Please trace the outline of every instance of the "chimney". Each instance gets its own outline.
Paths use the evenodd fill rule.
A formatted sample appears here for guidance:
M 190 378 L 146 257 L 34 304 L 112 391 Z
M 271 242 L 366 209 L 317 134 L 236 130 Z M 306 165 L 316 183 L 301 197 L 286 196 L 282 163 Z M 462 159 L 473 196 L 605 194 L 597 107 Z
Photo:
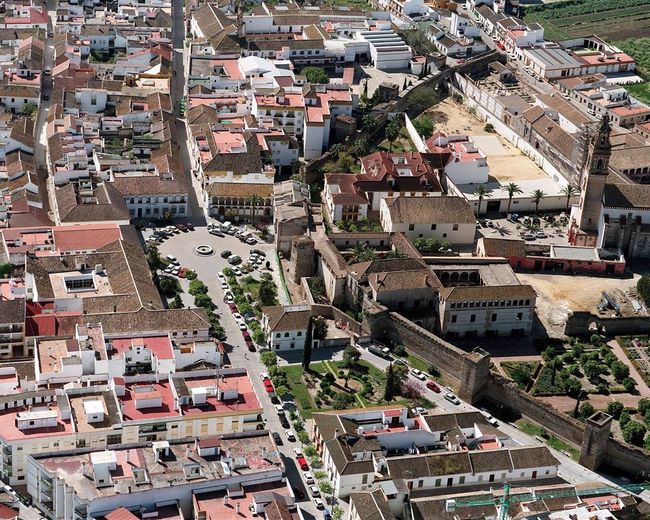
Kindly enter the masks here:
M 236 504 L 236 513 L 239 514 L 240 512 L 240 504 L 238 501 Z
M 226 494 L 223 498 L 223 500 L 224 506 L 228 506 L 228 497 Z

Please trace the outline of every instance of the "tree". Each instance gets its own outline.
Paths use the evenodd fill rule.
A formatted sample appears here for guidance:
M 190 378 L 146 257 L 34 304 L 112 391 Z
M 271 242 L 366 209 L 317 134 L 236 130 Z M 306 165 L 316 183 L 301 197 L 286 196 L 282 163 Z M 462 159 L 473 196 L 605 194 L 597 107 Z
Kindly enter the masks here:
M 401 129 L 399 125 L 395 124 L 395 122 L 391 122 L 385 129 L 385 136 L 389 143 L 389 152 L 391 152 L 393 144 L 398 138 L 401 132 Z
M 586 402 L 581 405 L 579 409 L 580 415 L 583 419 L 586 419 L 592 415 L 593 415 L 594 411 L 594 407 L 588 402 Z
M 352 367 L 356 365 L 362 355 L 360 353 L 355 346 L 350 345 L 345 348 L 343 355 L 343 360 L 346 367 Z
M 417 406 L 422 398 L 423 396 L 423 387 L 419 383 L 414 381 L 408 378 L 400 387 L 400 393 L 404 398 L 408 399 L 411 406 Z
M 324 69 L 310 66 L 311 67 L 305 67 L 302 71 L 302 73 L 306 78 L 309 83 L 320 84 L 326 84 L 330 81 L 328 76 Z
M 564 389 L 567 395 L 574 397 L 578 395 L 582 388 L 580 381 L 575 377 L 571 376 L 566 379 L 564 383 Z
M 176 294 L 177 285 L 176 281 L 168 277 L 164 277 L 160 279 L 159 286 L 162 293 L 167 296 L 171 296 Z
M 319 488 L 321 492 L 322 493 L 326 495 L 331 495 L 333 491 L 333 488 L 330 482 L 326 480 L 323 480 L 319 482 Z
M 376 251 L 366 244 L 361 242 L 356 242 L 352 250 L 351 255 L 351 261 L 354 263 L 362 262 L 376 259 L 377 255 Z
M 342 520 L 343 514 L 344 513 L 343 509 L 339 506 L 333 506 L 331 512 L 331 514 L 332 520 Z
M 265 343 L 266 338 L 264 333 L 261 329 L 257 329 L 253 331 L 252 337 L 253 341 L 259 345 L 261 345 Z
M 195 279 L 190 282 L 188 291 L 191 295 L 195 296 L 199 294 L 207 294 L 208 288 L 201 280 Z
M 306 334 L 304 347 L 303 352 L 303 357 L 302 366 L 305 371 L 309 371 L 310 367 L 312 352 L 312 345 L 313 323 L 313 319 L 314 318 L 310 317 L 307 326 L 307 330 Z
M 326 338 L 328 329 L 327 321 L 322 317 L 318 316 L 312 320 L 313 328 L 313 339 L 322 339 Z
M 350 408 L 354 404 L 355 400 L 354 396 L 346 393 L 337 393 L 332 402 L 332 407 L 337 410 L 346 409 Z
M 505 189 L 508 194 L 508 201 L 507 212 L 509 215 L 512 199 L 514 195 L 523 193 L 523 191 L 516 183 L 512 182 L 510 182 L 506 187 Z
M 309 435 L 306 431 L 302 430 L 304 431 L 298 431 L 296 435 L 299 441 L 303 444 L 307 444 L 310 442 Z M 307 453 L 307 449 L 305 449 L 305 453 L 308 457 L 311 456 Z
M 318 455 L 318 451 L 317 450 L 313 444 L 309 444 L 309 436 L 307 433 L 307 442 L 303 443 L 304 444 L 308 444 L 304 449 L 303 451 L 306 456 L 309 457 L 317 456 Z
M 261 306 L 269 306 L 277 304 L 276 297 L 276 290 L 274 285 L 272 281 L 264 279 L 261 279 L 260 284 L 258 290 L 258 296 L 257 300 Z
M 376 129 L 378 124 L 376 118 L 371 114 L 365 114 L 362 118 L 361 123 L 362 127 L 368 132 L 372 134 Z
M 569 209 L 570 201 L 571 198 L 579 193 L 579 190 L 575 187 L 571 185 L 566 185 L 568 186 L 564 186 L 561 190 L 561 192 L 566 198 L 566 206 L 565 210 L 568 214 Z
M 245 203 L 251 206 L 251 223 L 255 223 L 256 218 L 257 208 L 262 202 L 262 198 L 256 195 L 251 195 L 250 197 L 246 198 Z
M 631 417 L 629 412 L 624 410 L 620 415 L 619 418 L 619 424 L 621 428 L 623 428 L 631 421 Z
M 624 409 L 624 405 L 620 402 L 616 401 L 610 401 L 607 406 L 607 413 L 615 419 L 619 419 Z
M 626 392 L 631 393 L 633 393 L 636 389 L 636 382 L 633 378 L 629 377 L 626 377 L 622 382 L 622 384 Z
M 554 347 L 552 346 L 548 346 L 542 354 L 542 357 L 544 361 L 548 362 L 556 358 L 557 357 L 557 353 Z
M 172 302 L 170 302 L 169 307 L 171 309 L 177 309 L 184 308 L 184 304 L 181 298 L 180 294 L 177 294 Z
M 589 361 L 583 367 L 586 377 L 591 381 L 597 380 L 601 375 L 604 371 L 603 366 L 599 363 L 595 361 Z
M 275 393 L 281 398 L 290 393 L 289 388 L 283 385 L 280 385 L 275 388 Z
M 484 198 L 491 198 L 492 194 L 492 190 L 488 188 L 483 184 L 479 184 L 476 188 L 473 193 L 475 195 L 478 197 L 478 209 L 477 214 L 480 215 L 481 213 L 481 203 Z
M 261 362 L 268 368 L 273 366 L 277 366 L 277 356 L 275 352 L 267 351 L 261 353 L 260 358 Z
M 314 471 L 312 475 L 313 475 L 314 479 L 318 480 L 322 480 L 327 478 L 328 476 L 326 472 L 321 470 L 317 471 Z
M 539 212 L 538 211 L 538 208 L 541 201 L 546 195 L 541 189 L 537 189 L 532 192 L 531 197 L 532 198 L 534 203 L 535 203 L 535 213 Z
M 386 402 L 390 402 L 394 399 L 395 395 L 396 381 L 394 367 L 392 363 L 386 368 L 386 378 L 385 383 L 384 394 L 383 398 Z
M 3 263 L 5 264 L 0 264 L 0 278 L 8 278 L 13 274 L 14 266 L 10 263 Z
M 24 104 L 21 110 L 22 114 L 25 116 L 30 117 L 35 114 L 38 109 L 38 105 L 37 104 L 33 102 L 29 102 L 29 103 Z
M 364 138 L 360 138 L 355 141 L 352 145 L 352 151 L 357 158 L 360 158 L 368 154 L 370 147 L 368 140 Z
M 406 255 L 399 250 L 395 248 L 392 248 L 391 250 L 387 252 L 384 256 L 384 258 L 389 259 L 395 259 L 404 258 Z
M 195 271 L 191 270 L 189 270 L 186 272 L 186 276 L 185 276 L 188 281 L 191 281 L 197 279 L 198 276 Z
M 610 370 L 612 375 L 617 382 L 621 383 L 628 377 L 630 372 L 629 367 L 620 361 L 617 361 L 611 364 Z
M 212 309 L 214 306 L 213 302 L 210 296 L 206 294 L 196 294 L 194 300 L 195 306 L 204 308 L 208 309 Z
M 433 121 L 430 116 L 426 114 L 422 114 L 413 121 L 413 125 L 416 130 L 418 134 L 426 139 L 432 135 L 434 130 L 434 125 Z
M 645 417 L 647 417 L 650 410 L 650 399 L 646 398 L 641 398 L 638 403 L 637 406 L 638 413 Z
M 149 246 L 147 253 L 147 259 L 150 269 L 155 270 L 161 268 L 163 265 L 157 246 Z M 10 264 L 3 264 L 3 266 L 8 265 L 12 265 Z
M 644 301 L 646 305 L 650 305 L 650 274 L 645 274 L 637 281 L 637 291 L 638 293 Z
M 623 438 L 626 442 L 632 444 L 636 446 L 643 446 L 643 441 L 647 430 L 644 424 L 635 421 L 630 421 L 626 426 L 622 428 L 622 432 Z

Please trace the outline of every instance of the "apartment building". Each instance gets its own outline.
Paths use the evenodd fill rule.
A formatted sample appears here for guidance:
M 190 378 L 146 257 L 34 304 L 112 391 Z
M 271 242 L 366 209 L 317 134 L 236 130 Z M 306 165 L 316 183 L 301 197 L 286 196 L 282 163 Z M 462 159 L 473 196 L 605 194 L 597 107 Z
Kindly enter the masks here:
M 212 449 L 198 443 L 171 444 L 165 441 L 136 445 L 132 447 L 101 451 L 80 452 L 64 456 L 29 457 L 27 489 L 36 506 L 46 514 L 65 520 L 88 520 L 105 515 L 121 508 L 134 510 L 154 506 L 162 501 L 169 503 L 177 502 L 183 511 L 190 513 L 195 499 L 217 488 L 255 490 L 255 486 L 266 484 L 270 490 L 287 488 L 283 482 L 283 465 L 268 432 L 261 431 L 240 435 L 225 435 L 215 438 L 217 447 Z
M 25 316 L 25 302 L 24 298 L 19 297 L 12 299 L 8 299 L 4 296 L 0 298 L 0 358 L 19 357 L 23 355 L 24 326 Z

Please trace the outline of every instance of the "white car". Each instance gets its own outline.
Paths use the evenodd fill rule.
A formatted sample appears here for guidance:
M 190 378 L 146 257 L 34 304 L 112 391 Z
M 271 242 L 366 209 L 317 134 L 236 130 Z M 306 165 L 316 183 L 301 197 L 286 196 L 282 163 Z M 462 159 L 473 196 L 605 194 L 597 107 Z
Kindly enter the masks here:
M 226 303 L 230 303 L 234 302 L 234 297 L 233 293 L 229 290 L 225 290 L 224 293 L 224 302 Z
M 286 430 L 285 434 L 286 434 L 287 439 L 291 442 L 295 442 L 296 439 L 294 434 L 292 430 Z M 296 456 L 298 456 L 297 454 Z
M 303 476 L 305 480 L 306 483 L 310 485 L 315 483 L 313 477 L 310 472 L 303 472 Z
M 246 324 L 242 322 L 240 323 L 239 324 L 239 329 L 242 331 L 247 331 L 248 329 Z
M 319 489 L 316 485 L 312 485 L 310 486 L 309 487 L 310 493 L 311 493 L 313 497 L 320 497 L 320 493 Z
M 302 452 L 301 448 L 294 448 L 293 451 L 296 457 L 300 457 L 303 456 L 303 452 Z
M 426 380 L 426 375 L 424 374 L 419 370 L 415 368 L 411 368 L 410 372 L 411 372 L 412 375 L 418 379 L 423 381 Z
M 225 281 L 226 279 L 225 274 L 224 276 L 223 272 L 219 272 L 218 274 L 217 272 L 217 276 L 219 280 Z
M 233 318 L 239 323 L 240 323 L 244 322 L 243 318 L 241 315 L 241 314 L 235 312 L 235 313 L 232 314 Z
M 490 414 L 487 411 L 483 410 L 481 412 L 489 424 L 495 427 L 499 426 L 498 425 L 498 421 Z
M 233 267 L 232 269 L 234 274 L 237 276 L 241 276 L 242 274 L 242 272 L 239 267 Z
M 274 406 L 278 415 L 284 415 L 285 413 L 285 412 L 281 404 L 276 404 Z
M 458 405 L 460 404 L 460 400 L 454 394 L 450 392 L 449 392 L 444 395 L 444 397 L 445 399 L 452 403 L 456 405 Z
M 314 497 L 314 502 L 317 509 L 324 509 L 324 505 L 322 500 L 320 498 L 316 497 L 315 499 Z
M 245 241 L 245 243 L 249 245 L 253 245 L 257 243 L 257 241 L 254 237 L 250 236 L 252 237 L 248 237 Z
M 260 376 L 262 380 L 266 379 L 270 379 L 270 377 L 268 373 L 266 372 L 262 372 L 261 371 Z
M 222 280 L 220 285 L 221 285 L 222 290 L 226 291 L 227 289 L 228 291 L 229 287 L 226 281 Z

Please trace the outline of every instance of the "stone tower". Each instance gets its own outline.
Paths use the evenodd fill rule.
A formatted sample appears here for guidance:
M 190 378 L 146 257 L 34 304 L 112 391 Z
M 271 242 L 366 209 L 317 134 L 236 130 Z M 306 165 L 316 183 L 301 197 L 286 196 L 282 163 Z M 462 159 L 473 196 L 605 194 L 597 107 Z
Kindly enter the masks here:
M 596 412 L 586 420 L 585 429 L 582 442 L 579 463 L 589 469 L 594 470 L 601 466 L 605 459 L 612 419 L 613 417 L 603 412 Z
M 294 237 L 292 241 L 291 256 L 289 268 L 289 272 L 292 279 L 295 283 L 300 283 L 301 278 L 314 276 L 315 272 L 315 248 L 313 240 L 307 235 Z
M 609 116 L 604 115 L 589 144 L 586 160 L 583 167 L 580 204 L 576 221 L 579 230 L 584 233 L 591 234 L 597 233 L 603 195 L 608 173 L 608 166 L 611 153 Z
M 459 397 L 471 404 L 475 403 L 483 397 L 484 391 L 489 378 L 491 359 L 489 353 L 478 347 L 463 356 L 459 392 Z

